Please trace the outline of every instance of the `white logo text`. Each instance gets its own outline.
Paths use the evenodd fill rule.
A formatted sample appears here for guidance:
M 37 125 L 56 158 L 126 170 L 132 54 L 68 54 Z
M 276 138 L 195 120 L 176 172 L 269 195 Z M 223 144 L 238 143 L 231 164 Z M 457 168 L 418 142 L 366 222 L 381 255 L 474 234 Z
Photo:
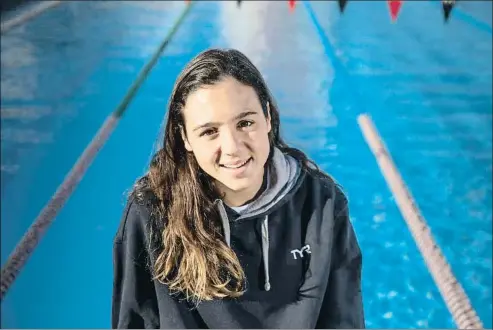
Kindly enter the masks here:
M 296 260 L 298 255 L 299 255 L 299 257 L 303 258 L 304 255 L 303 254 L 305 251 L 307 254 L 311 254 L 310 246 L 309 245 L 305 245 L 305 246 L 300 249 L 302 250 L 295 249 L 289 252 L 293 253 L 292 254 L 294 259 Z

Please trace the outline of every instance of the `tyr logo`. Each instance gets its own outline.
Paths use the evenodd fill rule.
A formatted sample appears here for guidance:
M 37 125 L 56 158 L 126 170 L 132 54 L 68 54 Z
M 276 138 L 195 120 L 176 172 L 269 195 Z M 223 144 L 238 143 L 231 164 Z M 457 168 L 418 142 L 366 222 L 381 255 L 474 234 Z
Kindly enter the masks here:
M 310 246 L 309 245 L 305 245 L 305 246 L 300 249 L 302 250 L 295 249 L 289 252 L 291 252 L 293 256 L 293 257 L 296 261 L 297 257 L 298 254 L 302 259 L 304 255 L 303 254 L 305 251 L 307 254 L 311 254 Z

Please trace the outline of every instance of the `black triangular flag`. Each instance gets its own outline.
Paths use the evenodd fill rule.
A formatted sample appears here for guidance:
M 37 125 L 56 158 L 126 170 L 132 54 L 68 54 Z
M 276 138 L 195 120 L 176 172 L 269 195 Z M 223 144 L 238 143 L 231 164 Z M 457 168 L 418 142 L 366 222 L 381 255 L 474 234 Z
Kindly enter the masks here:
M 237 7 L 240 7 L 241 5 L 242 0 L 241 2 L 241 0 L 237 0 Z
M 343 14 L 348 0 L 338 0 L 338 2 L 341 14 L 342 12 Z
M 448 21 L 452 10 L 455 5 L 455 0 L 442 0 L 442 4 L 444 16 L 445 22 L 449 22 Z

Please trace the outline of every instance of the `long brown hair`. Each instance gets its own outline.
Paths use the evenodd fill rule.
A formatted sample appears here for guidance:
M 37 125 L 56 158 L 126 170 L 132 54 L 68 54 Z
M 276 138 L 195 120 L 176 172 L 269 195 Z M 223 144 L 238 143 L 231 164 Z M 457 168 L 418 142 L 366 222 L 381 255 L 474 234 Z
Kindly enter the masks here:
M 181 293 L 184 298 L 195 303 L 202 301 L 228 297 L 239 297 L 244 291 L 245 274 L 235 253 L 225 242 L 215 200 L 220 197 L 212 179 L 200 168 L 192 153 L 186 151 L 181 134 L 184 123 L 182 110 L 189 94 L 205 85 L 213 85 L 226 76 L 232 77 L 255 90 L 265 115 L 270 111 L 272 129 L 269 134 L 269 141 L 271 145 L 271 155 L 267 161 L 268 165 L 271 161 L 273 146 L 299 159 L 304 168 L 317 168 L 301 151 L 287 146 L 280 137 L 280 119 L 277 107 L 261 74 L 245 55 L 236 50 L 210 49 L 199 54 L 186 66 L 177 79 L 169 101 L 162 148 L 153 156 L 149 171 L 143 180 L 139 181 L 134 190 L 137 196 L 143 196 L 144 191 L 151 191 L 154 198 L 152 205 L 155 215 L 151 221 L 154 234 L 151 238 L 157 248 L 153 269 L 155 279 L 167 285 L 171 292 Z

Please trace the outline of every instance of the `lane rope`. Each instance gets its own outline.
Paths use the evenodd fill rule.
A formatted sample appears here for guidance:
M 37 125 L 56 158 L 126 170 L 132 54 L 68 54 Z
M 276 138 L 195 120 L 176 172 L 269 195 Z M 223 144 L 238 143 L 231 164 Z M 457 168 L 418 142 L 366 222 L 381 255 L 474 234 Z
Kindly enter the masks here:
M 381 138 L 371 118 L 367 114 L 358 115 L 358 123 L 365 139 L 374 156 L 403 216 L 433 278 L 455 322 L 459 329 L 483 329 L 483 325 L 462 286 L 454 275 L 450 266 L 433 236 L 430 228 L 421 213 L 414 199 L 402 178 L 387 148 Z
M 81 180 L 90 165 L 102 147 L 106 142 L 126 110 L 128 106 L 140 87 L 143 83 L 165 49 L 191 9 L 194 2 L 190 2 L 182 12 L 177 20 L 174 24 L 149 61 L 143 68 L 116 109 L 109 115 L 70 171 L 49 201 L 45 206 L 19 242 L 3 267 L 1 271 L 0 296 L 2 302 L 5 295 L 13 283 L 31 255 L 39 243 L 41 239 Z
M 49 9 L 53 8 L 61 4 L 63 1 L 41 1 L 36 5 L 17 16 L 7 20 L 5 22 L 1 22 L 1 29 L 0 33 L 2 34 L 8 31 L 14 27 L 18 25 L 22 24 L 31 19 L 39 15 L 45 11 Z
M 380 139 L 368 115 L 358 116 L 358 122 L 363 133 L 396 199 L 411 232 L 412 236 L 416 242 L 425 260 L 426 265 L 432 276 L 456 324 L 462 329 L 482 329 L 483 325 L 461 285 L 453 274 L 451 268 L 434 239 L 429 228 L 419 212 L 415 203 L 392 162 L 389 154 Z M 327 35 L 318 20 L 310 2 L 304 1 L 303 3 L 312 21 L 324 47 L 325 51 L 336 71 L 340 71 L 341 76 L 346 79 L 349 85 L 354 84 L 352 78 L 338 58 Z M 356 99 L 362 98 L 357 88 L 353 88 Z M 360 101 L 357 105 L 361 108 L 365 108 L 366 104 Z

